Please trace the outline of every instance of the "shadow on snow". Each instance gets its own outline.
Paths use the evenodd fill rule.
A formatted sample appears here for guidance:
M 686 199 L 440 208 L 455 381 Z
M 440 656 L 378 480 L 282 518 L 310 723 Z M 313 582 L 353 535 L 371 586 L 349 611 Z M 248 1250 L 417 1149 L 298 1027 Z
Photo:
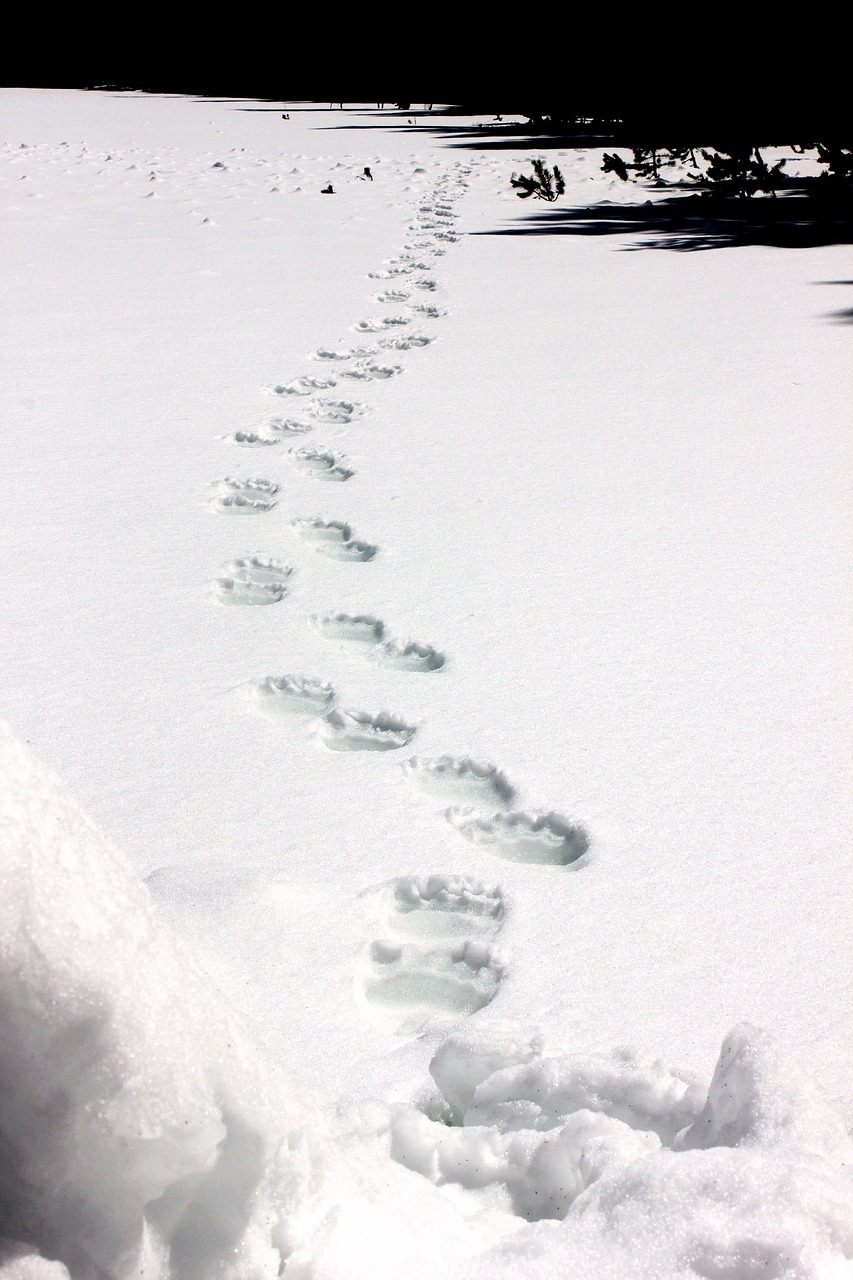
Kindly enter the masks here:
M 624 248 L 632 250 L 647 248 L 691 251 L 750 245 L 797 248 L 853 243 L 853 221 L 850 195 L 834 198 L 828 193 L 812 192 L 748 198 L 725 197 L 703 194 L 686 195 L 634 204 L 604 203 L 588 207 L 556 208 L 533 212 L 516 224 L 480 234 L 513 235 L 631 235 L 639 237 Z

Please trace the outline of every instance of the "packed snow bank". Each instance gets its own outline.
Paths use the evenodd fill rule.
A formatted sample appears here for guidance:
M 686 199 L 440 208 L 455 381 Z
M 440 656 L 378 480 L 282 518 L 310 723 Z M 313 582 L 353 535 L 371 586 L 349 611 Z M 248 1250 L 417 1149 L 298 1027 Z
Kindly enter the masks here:
M 510 1277 L 653 1280 L 838 1280 L 853 1276 L 853 1149 L 840 1118 L 762 1031 L 741 1025 L 727 1037 L 710 1088 L 664 1065 L 623 1052 L 582 1059 L 549 1054 L 539 1031 L 483 1010 L 438 1044 L 419 1104 L 359 1103 L 333 1115 L 313 1097 L 299 1096 L 258 1053 L 225 1002 L 157 918 L 145 888 L 116 851 L 5 726 L 0 729 L 2 861 L 0 891 L 0 1280 L 261 1280 L 283 1275 L 299 1280 L 504 1280 Z
M 220 1256 L 258 1250 L 258 1234 L 278 1265 L 286 1216 L 303 1193 L 307 1171 L 304 1106 L 261 1059 L 218 995 L 155 916 L 147 891 L 123 858 L 87 820 L 52 777 L 3 726 L 0 742 L 2 857 L 0 872 L 0 1131 L 3 1169 L 3 1232 L 65 1263 L 75 1277 L 141 1275 L 172 1275 L 207 1277 Z M 29 1264 L 16 1259 L 13 1265 L 24 1275 Z

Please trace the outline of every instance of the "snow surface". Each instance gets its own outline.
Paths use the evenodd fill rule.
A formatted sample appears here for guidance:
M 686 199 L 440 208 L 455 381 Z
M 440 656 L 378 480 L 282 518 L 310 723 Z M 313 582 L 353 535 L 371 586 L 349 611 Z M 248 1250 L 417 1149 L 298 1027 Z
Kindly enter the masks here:
M 3 1278 L 248 1277 L 708 1277 L 853 1277 L 851 1156 L 849 680 L 849 334 L 829 315 L 851 273 L 846 247 L 660 250 L 630 227 L 612 236 L 514 235 L 530 212 L 508 184 L 534 153 L 487 149 L 487 128 L 464 148 L 430 116 L 111 93 L 5 90 L 0 95 L 4 221 L 3 682 L 0 1030 Z M 572 206 L 655 198 L 601 174 L 599 151 L 556 151 Z

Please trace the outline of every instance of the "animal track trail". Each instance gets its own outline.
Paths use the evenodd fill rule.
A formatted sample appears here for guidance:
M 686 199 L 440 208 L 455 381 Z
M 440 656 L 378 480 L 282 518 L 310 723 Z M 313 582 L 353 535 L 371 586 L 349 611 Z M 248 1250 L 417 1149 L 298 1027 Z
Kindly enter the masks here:
M 497 993 L 505 974 L 504 962 L 493 946 L 506 912 L 501 888 L 482 884 L 463 876 L 434 875 L 426 877 L 400 877 L 366 895 L 376 936 L 365 948 L 355 970 L 355 998 L 375 1026 L 399 1036 L 420 1034 L 430 1025 L 453 1023 L 485 1007 Z

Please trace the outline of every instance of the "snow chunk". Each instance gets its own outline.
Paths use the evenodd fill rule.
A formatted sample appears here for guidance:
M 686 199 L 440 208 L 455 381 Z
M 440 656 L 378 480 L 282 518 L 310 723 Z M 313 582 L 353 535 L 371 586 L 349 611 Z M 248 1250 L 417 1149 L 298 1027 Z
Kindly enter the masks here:
M 428 1070 L 447 1102 L 462 1115 L 466 1112 L 479 1085 L 495 1073 L 540 1058 L 543 1046 L 542 1037 L 533 1029 L 509 1019 L 493 1019 L 486 1022 L 475 1019 L 446 1039 L 433 1057 Z
M 713 1147 L 771 1147 L 793 1142 L 804 1150 L 836 1159 L 842 1164 L 850 1160 L 853 1150 L 843 1122 L 798 1067 L 782 1060 L 771 1036 L 758 1028 L 743 1024 L 734 1028 L 725 1039 L 702 1113 L 678 1137 L 675 1143 L 676 1150 L 705 1149 Z

